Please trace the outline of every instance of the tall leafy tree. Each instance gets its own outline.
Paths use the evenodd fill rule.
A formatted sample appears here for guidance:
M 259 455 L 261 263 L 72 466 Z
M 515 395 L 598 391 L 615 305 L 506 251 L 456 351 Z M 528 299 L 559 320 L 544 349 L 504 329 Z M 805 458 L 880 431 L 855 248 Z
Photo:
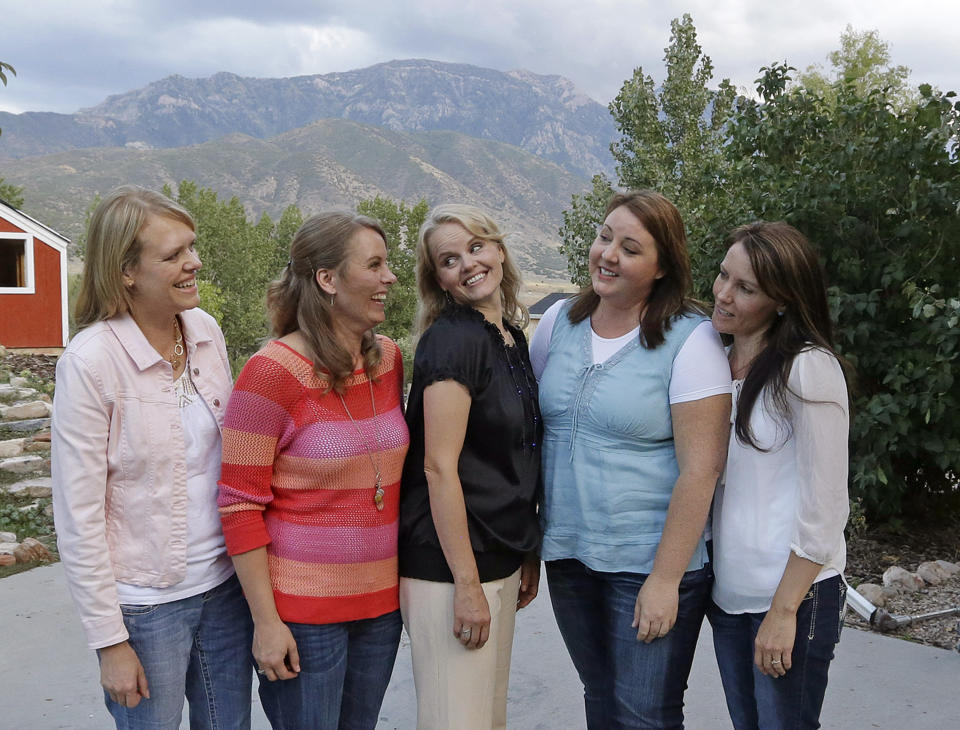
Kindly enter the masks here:
M 389 266 L 398 279 L 387 295 L 385 322 L 377 329 L 399 343 L 405 357 L 405 372 L 408 378 L 413 375 L 411 368 L 413 351 L 412 330 L 417 303 L 417 293 L 415 277 L 416 246 L 419 230 L 426 218 L 429 206 L 423 198 L 411 208 L 405 203 L 378 196 L 372 199 L 360 201 L 357 205 L 357 212 L 378 219 L 386 233 Z
M 727 120 L 736 97 L 734 87 L 725 79 L 712 90 L 713 63 L 700 46 L 691 16 L 686 14 L 671 22 L 671 37 L 664 56 L 666 76 L 659 88 L 652 77 L 639 66 L 608 107 L 621 135 L 610 147 L 617 164 L 618 186 L 625 188 L 652 188 L 670 198 L 681 211 L 688 229 L 692 252 L 697 259 L 713 262 L 717 257 L 716 245 L 711 245 L 708 255 L 698 257 L 701 248 L 713 243 L 709 233 L 716 228 L 716 222 L 730 217 L 730 209 L 735 206 L 736 192 L 727 186 L 728 160 L 724 153 Z M 564 224 L 560 231 L 562 246 L 573 281 L 582 284 L 586 279 L 586 255 L 613 185 L 602 176 L 594 177 L 592 191 L 574 197 L 571 206 L 564 214 Z
M 889 44 L 881 38 L 876 30 L 858 31 L 848 24 L 840 38 L 840 48 L 830 52 L 827 57 L 832 71 L 826 72 L 821 65 L 813 65 L 797 78 L 798 84 L 832 102 L 837 100 L 837 82 L 852 84 L 858 95 L 863 96 L 874 90 L 883 90 L 890 101 L 900 110 L 918 100 L 918 91 L 908 85 L 910 69 L 902 65 L 892 65 Z
M 198 276 L 201 283 L 201 303 L 221 321 L 232 364 L 236 370 L 259 347 L 267 332 L 267 322 L 264 308 L 266 285 L 277 276 L 288 256 L 290 240 L 300 221 L 300 213 L 295 209 L 287 209 L 277 225 L 265 214 L 255 223 L 249 222 L 245 209 L 238 199 L 222 200 L 213 190 L 200 188 L 194 182 L 182 181 L 175 197 L 193 216 L 197 225 L 197 248 L 204 265 Z M 172 191 L 166 188 L 165 193 L 171 195 Z
M 922 84 L 915 102 L 901 108 L 895 87 L 865 89 L 858 79 L 845 77 L 832 83 L 829 93 L 789 83 L 789 66 L 775 63 L 758 80 L 759 100 L 743 100 L 733 123 L 729 151 L 748 198 L 749 217 L 789 220 L 818 245 L 832 286 L 830 292 L 840 348 L 857 369 L 851 455 L 852 486 L 872 515 L 891 518 L 926 498 L 955 494 L 957 488 L 956 459 L 960 451 L 960 421 L 954 417 L 960 398 L 952 373 L 960 352 L 960 216 L 960 166 L 957 158 L 960 105 L 952 92 L 943 95 Z

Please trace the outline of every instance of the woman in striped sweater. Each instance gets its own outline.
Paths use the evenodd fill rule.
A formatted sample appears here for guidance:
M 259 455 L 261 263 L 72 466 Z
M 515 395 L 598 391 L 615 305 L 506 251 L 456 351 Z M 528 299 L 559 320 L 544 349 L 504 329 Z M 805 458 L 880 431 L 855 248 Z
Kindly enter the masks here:
M 341 213 L 325 213 L 308 219 L 294 237 L 288 267 L 267 292 L 274 339 L 250 359 L 240 374 L 227 409 L 219 503 L 226 541 L 254 617 L 253 655 L 257 665 L 262 705 L 274 728 L 374 728 L 393 666 L 400 637 L 397 555 L 399 480 L 409 438 L 402 411 L 402 357 L 394 342 L 371 331 L 383 318 L 386 293 L 396 279 L 387 264 L 384 233 L 373 219 Z

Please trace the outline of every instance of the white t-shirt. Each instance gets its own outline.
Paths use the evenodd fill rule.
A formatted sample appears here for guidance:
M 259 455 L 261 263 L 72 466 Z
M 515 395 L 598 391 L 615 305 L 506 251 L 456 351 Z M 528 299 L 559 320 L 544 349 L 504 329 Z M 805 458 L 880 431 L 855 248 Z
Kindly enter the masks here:
M 184 580 L 167 588 L 145 587 L 117 581 L 119 603 L 134 605 L 156 605 L 190 597 L 214 588 L 232 575 L 234 570 L 226 549 L 216 501 L 221 464 L 221 436 L 215 418 L 194 387 L 189 375 L 189 364 L 175 384 L 180 403 L 180 412 L 185 444 L 187 473 L 187 568 Z
M 675 404 L 702 399 L 714 395 L 731 393 L 732 388 L 727 358 L 719 336 L 708 320 L 695 327 L 674 358 L 669 388 L 669 404 Z M 561 301 L 552 305 L 543 315 L 530 343 L 530 357 L 535 376 L 539 379 L 546 365 L 553 328 L 557 316 L 565 302 Z M 602 338 L 591 330 L 593 359 L 595 365 L 604 362 L 630 342 L 639 337 L 639 326 L 633 330 L 617 338 Z

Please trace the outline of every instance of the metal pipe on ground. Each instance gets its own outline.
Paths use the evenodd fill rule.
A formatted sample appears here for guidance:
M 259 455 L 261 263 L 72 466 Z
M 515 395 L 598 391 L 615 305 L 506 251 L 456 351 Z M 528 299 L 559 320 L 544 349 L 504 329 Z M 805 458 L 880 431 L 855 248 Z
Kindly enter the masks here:
M 960 615 L 960 606 L 916 615 L 901 615 L 891 614 L 882 608 L 878 608 L 853 588 L 848 586 L 846 597 L 846 603 L 874 629 L 884 633 L 922 621 L 954 615 Z

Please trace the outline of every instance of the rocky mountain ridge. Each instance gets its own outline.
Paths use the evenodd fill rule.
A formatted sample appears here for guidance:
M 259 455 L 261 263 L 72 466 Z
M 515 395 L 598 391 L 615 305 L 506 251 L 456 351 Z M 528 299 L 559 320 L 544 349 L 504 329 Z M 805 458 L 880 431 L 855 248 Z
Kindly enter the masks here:
M 142 150 L 181 147 L 239 133 L 264 139 L 328 118 L 347 119 L 400 132 L 451 131 L 483 139 L 505 142 L 552 161 L 585 178 L 613 168 L 608 146 L 616 133 L 606 107 L 578 91 L 570 80 L 521 70 L 505 72 L 462 64 L 415 59 L 394 61 L 352 71 L 274 79 L 243 77 L 227 72 L 196 80 L 173 75 L 133 91 L 112 96 L 102 103 L 70 115 L 41 112 L 0 113 L 0 158 L 19 158 L 93 147 L 125 147 Z

